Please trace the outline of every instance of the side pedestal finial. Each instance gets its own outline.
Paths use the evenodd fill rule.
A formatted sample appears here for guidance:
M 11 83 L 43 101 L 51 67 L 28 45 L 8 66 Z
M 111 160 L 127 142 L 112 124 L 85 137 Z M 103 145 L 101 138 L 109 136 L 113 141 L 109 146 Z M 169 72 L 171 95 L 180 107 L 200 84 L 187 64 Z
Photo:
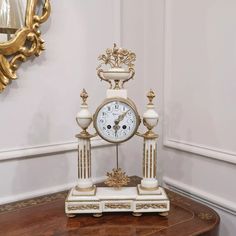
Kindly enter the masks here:
M 80 195 L 85 192 L 91 193 L 91 195 L 93 195 L 95 190 L 95 186 L 93 184 L 91 176 L 91 144 L 90 139 L 94 136 L 90 134 L 89 134 L 87 130 L 92 121 L 92 116 L 88 109 L 87 101 L 88 95 L 85 89 L 84 88 L 80 95 L 82 99 L 81 110 L 77 113 L 76 120 L 78 124 L 82 129 L 82 131 L 78 134 L 76 136 L 78 139 L 78 183 L 74 190 L 76 190 L 74 194 L 76 195 L 76 194 Z
M 151 90 L 147 93 L 147 97 L 149 101 L 147 105 L 147 109 L 143 115 L 143 122 L 144 126 L 148 129 L 148 131 L 141 135 L 144 139 L 143 154 L 143 178 L 141 182 L 141 185 L 139 185 L 139 188 L 141 192 L 145 191 L 149 192 L 151 191 L 158 192 L 158 183 L 156 171 L 157 165 L 157 156 L 156 158 L 157 150 L 157 140 L 158 136 L 152 129 L 157 125 L 159 118 L 158 114 L 157 113 L 154 109 L 153 99 L 155 98 L 155 93 Z

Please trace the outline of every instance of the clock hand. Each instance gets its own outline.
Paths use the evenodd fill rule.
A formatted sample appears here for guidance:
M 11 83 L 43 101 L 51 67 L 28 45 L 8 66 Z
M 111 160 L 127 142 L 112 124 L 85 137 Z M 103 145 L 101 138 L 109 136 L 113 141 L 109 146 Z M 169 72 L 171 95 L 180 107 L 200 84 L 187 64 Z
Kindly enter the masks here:
M 114 121 L 117 126 L 121 120 L 122 121 L 123 120 L 125 116 L 130 110 L 128 110 L 122 114 L 118 116 L 118 118 Z
M 130 111 L 128 109 L 127 111 L 120 115 L 118 117 L 114 122 L 115 124 L 113 127 L 113 128 L 115 131 L 115 135 L 117 138 L 117 132 L 120 128 L 120 126 L 118 125 L 120 121 L 122 121 L 127 113 Z

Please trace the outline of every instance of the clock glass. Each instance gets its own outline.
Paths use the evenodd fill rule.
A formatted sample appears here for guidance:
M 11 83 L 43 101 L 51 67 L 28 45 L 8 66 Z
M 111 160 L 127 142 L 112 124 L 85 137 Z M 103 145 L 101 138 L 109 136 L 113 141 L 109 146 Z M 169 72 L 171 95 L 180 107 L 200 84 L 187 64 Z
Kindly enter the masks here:
M 108 101 L 104 103 L 100 106 L 95 114 L 94 125 L 96 129 L 98 134 L 104 139 L 110 142 L 114 142 L 115 143 L 119 142 L 123 142 L 129 139 L 135 134 L 140 123 L 140 119 L 138 114 L 134 107 L 126 101 L 116 100 Z

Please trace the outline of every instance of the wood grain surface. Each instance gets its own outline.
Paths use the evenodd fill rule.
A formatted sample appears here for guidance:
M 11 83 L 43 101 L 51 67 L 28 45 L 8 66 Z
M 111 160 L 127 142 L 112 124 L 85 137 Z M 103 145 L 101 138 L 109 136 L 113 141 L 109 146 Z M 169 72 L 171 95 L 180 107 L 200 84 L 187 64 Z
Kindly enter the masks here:
M 162 217 L 154 213 L 147 213 L 140 217 L 135 217 L 130 213 L 104 213 L 101 218 L 95 218 L 89 214 L 80 215 L 74 218 L 67 218 L 64 212 L 64 205 L 67 192 L 63 192 L 5 205 L 0 206 L 0 235 L 3 236 L 53 236 L 93 235 L 98 236 L 106 235 L 125 236 L 143 235 L 148 236 L 174 236 L 205 235 L 214 236 L 218 235 L 219 217 L 215 211 L 204 205 L 173 192 L 166 190 L 171 202 L 171 209 L 168 217 Z M 139 177 L 133 176 L 130 185 L 134 186 L 141 181 Z

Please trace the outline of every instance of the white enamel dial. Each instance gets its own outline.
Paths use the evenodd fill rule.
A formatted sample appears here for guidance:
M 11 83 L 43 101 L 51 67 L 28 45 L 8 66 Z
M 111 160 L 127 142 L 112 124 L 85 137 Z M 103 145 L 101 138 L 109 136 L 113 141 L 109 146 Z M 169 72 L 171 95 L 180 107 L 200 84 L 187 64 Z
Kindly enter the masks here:
M 136 110 L 129 102 L 117 99 L 118 100 L 109 101 L 105 102 L 102 106 L 100 106 L 95 114 L 94 125 L 96 129 L 98 134 L 104 139 L 110 142 L 123 142 L 132 137 L 135 133 L 140 123 L 140 120 Z

